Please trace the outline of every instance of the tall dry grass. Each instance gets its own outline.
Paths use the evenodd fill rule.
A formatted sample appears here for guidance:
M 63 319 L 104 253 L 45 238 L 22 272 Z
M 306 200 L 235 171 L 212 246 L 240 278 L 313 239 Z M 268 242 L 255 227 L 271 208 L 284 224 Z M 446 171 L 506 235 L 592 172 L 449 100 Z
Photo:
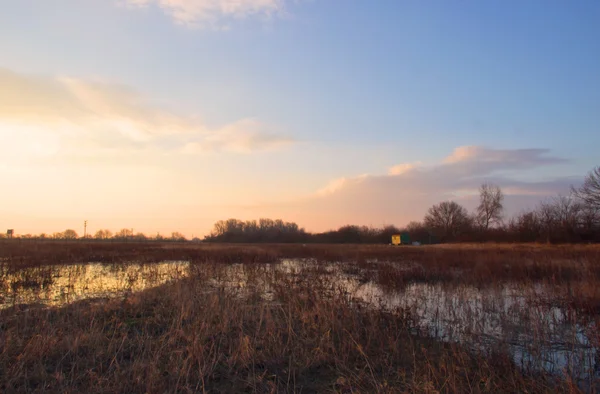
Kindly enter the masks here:
M 597 389 L 597 382 L 591 381 L 583 385 L 565 377 L 520 369 L 511 356 L 500 348 L 483 357 L 463 344 L 444 343 L 419 332 L 415 315 L 408 309 L 382 310 L 357 301 L 330 273 L 327 262 L 356 277 L 359 282 L 373 282 L 385 289 L 400 290 L 412 283 L 485 286 L 510 282 L 526 287 L 539 283 L 554 287 L 556 298 L 539 301 L 558 303 L 563 307 L 597 320 L 600 295 L 600 248 L 593 246 L 574 247 L 481 245 L 432 247 L 259 245 L 181 245 L 54 243 L 33 244 L 4 242 L 0 246 L 0 264 L 3 280 L 18 272 L 19 286 L 31 286 L 50 277 L 48 266 L 102 261 L 111 265 L 189 260 L 190 264 L 188 276 L 173 283 L 107 300 L 85 300 L 58 307 L 19 305 L 0 311 L 0 391 L 5 392 L 373 392 L 574 392 Z M 267 269 L 282 258 L 303 258 L 312 263 L 291 271 Z M 232 265 L 243 271 L 243 282 L 232 276 Z M 14 281 L 3 286 L 16 286 Z
M 577 392 L 575 384 L 542 374 L 527 377 L 503 354 L 480 358 L 459 345 L 444 344 L 432 339 L 411 334 L 412 318 L 407 311 L 384 312 L 358 304 L 326 277 L 269 273 L 256 265 L 248 269 L 249 282 L 267 280 L 274 296 L 266 301 L 258 290 L 241 296 L 228 290 L 206 291 L 209 279 L 225 274 L 223 264 L 198 264 L 193 267 L 191 277 L 174 283 L 110 301 L 82 301 L 59 308 L 15 307 L 1 311 L 0 389 L 4 392 L 221 392 L 535 392 Z

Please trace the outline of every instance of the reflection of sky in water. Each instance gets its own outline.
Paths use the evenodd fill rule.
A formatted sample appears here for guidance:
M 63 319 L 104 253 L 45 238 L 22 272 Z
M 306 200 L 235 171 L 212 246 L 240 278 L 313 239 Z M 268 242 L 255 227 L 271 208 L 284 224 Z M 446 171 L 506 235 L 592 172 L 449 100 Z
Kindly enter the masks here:
M 508 351 L 517 365 L 527 370 L 538 371 L 543 370 L 557 374 L 567 373 L 582 382 L 591 377 L 600 378 L 600 354 L 596 344 L 591 343 L 586 333 L 593 332 L 598 328 L 592 323 L 584 323 L 583 316 L 579 316 L 574 312 L 567 313 L 562 308 L 552 305 L 557 296 L 553 290 L 541 284 L 490 286 L 479 289 L 472 286 L 455 286 L 420 283 L 410 284 L 401 291 L 386 291 L 373 282 L 364 282 L 344 272 L 339 265 L 332 264 L 323 270 L 333 276 L 336 284 L 341 284 L 352 299 L 392 311 L 398 308 L 410 311 L 421 333 L 446 341 L 466 344 L 475 350 L 486 353 L 493 351 Z M 312 264 L 289 260 L 284 268 L 287 273 L 301 273 L 301 267 Z M 401 265 L 398 269 L 407 269 Z
M 342 269 L 342 264 L 317 264 L 312 260 L 283 260 L 281 264 L 247 265 L 201 265 L 195 267 L 203 272 L 207 289 L 224 289 L 243 297 L 250 294 L 259 294 L 263 300 L 272 301 L 275 294 L 269 283 L 279 275 L 306 277 L 310 271 L 337 288 L 342 288 L 351 299 L 389 310 L 400 308 L 409 311 L 415 320 L 420 333 L 446 341 L 466 344 L 475 350 L 486 353 L 498 350 L 508 351 L 517 365 L 529 370 L 543 370 L 560 374 L 566 372 L 582 381 L 591 377 L 600 377 L 597 344 L 591 344 L 586 333 L 596 329 L 593 323 L 583 324 L 583 319 L 573 312 L 569 314 L 551 303 L 557 296 L 549 289 L 539 284 L 534 286 L 512 285 L 484 287 L 413 284 L 398 292 L 385 291 L 372 282 L 364 282 Z M 16 304 L 37 303 L 55 306 L 87 298 L 117 296 L 146 289 L 189 275 L 189 265 L 185 262 L 164 262 L 159 264 L 137 264 L 115 265 L 91 264 L 35 268 L 4 276 L 0 288 L 0 309 Z
M 554 373 L 563 373 L 568 366 L 571 375 L 583 378 L 591 374 L 599 377 L 597 348 L 591 344 L 586 334 L 590 330 L 595 330 L 595 326 L 578 323 L 576 316 L 567 316 L 561 308 L 531 302 L 548 295 L 540 288 L 496 287 L 480 289 L 464 286 L 453 288 L 441 285 L 415 284 L 409 285 L 404 291 L 396 293 L 384 292 L 372 283 L 361 284 L 349 279 L 348 289 L 356 298 L 388 309 L 403 308 L 410 310 L 417 319 L 421 332 L 445 341 L 465 343 L 480 351 L 487 352 L 491 350 L 508 350 L 517 364 L 527 369 L 548 371 Z
M 169 281 L 179 279 L 186 274 L 188 264 L 183 262 L 165 262 L 157 264 L 130 264 L 108 265 L 93 263 L 77 265 L 38 267 L 19 271 L 14 274 L 6 276 L 0 301 L 0 308 L 5 308 L 13 305 L 38 303 L 46 305 L 57 306 L 83 299 L 92 298 L 117 296 L 130 292 L 135 292 L 160 285 Z

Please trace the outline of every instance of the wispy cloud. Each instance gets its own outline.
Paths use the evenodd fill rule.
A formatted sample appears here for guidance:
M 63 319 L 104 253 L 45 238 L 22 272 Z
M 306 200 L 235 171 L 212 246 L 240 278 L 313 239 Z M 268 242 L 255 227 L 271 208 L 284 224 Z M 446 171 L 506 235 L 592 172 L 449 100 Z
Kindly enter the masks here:
M 159 7 L 177 23 L 190 27 L 205 28 L 221 28 L 225 27 L 228 20 L 235 19 L 242 19 L 252 17 L 270 18 L 274 15 L 281 14 L 284 8 L 284 0 L 122 0 L 128 5 L 134 7 L 145 7 L 153 5 Z
M 417 163 L 404 163 L 393 166 L 392 167 L 388 169 L 388 174 L 391 175 L 400 175 L 408 172 L 415 169 L 416 168 L 422 163 L 419 162 Z
M 370 177 L 368 174 L 364 174 L 357 177 L 351 177 L 347 178 L 345 177 L 332 180 L 328 185 L 321 189 L 317 191 L 316 195 L 321 196 L 327 196 L 349 188 L 353 184 L 359 184 Z
M 488 169 L 495 167 L 509 169 L 533 167 L 546 164 L 553 164 L 566 161 L 555 157 L 547 156 L 548 150 L 542 149 L 516 149 L 512 150 L 502 149 L 495 149 L 478 146 L 463 146 L 455 149 L 449 156 L 444 159 L 444 163 L 448 165 L 457 164 L 476 164 L 489 163 L 485 168 Z
M 275 150 L 294 143 L 294 139 L 278 135 L 267 131 L 264 125 L 254 119 L 246 119 L 230 124 L 203 138 L 187 142 L 182 150 L 183 153 L 192 154 L 223 150 L 240 153 L 250 153 L 259 150 Z
M 147 98 L 127 87 L 98 81 L 87 81 L 69 78 L 34 77 L 0 69 L 0 152 L 5 158 L 18 152 L 19 156 L 47 156 L 59 153 L 90 156 L 145 151 L 194 154 L 228 151 L 245 153 L 276 149 L 292 143 L 293 139 L 279 134 L 256 119 L 242 119 L 215 129 L 208 128 L 197 116 L 182 116 L 152 105 Z
M 477 146 L 465 146 L 457 148 L 439 164 L 427 166 L 420 163 L 407 163 L 395 165 L 388 169 L 388 175 L 363 176 L 352 178 L 344 178 L 342 182 L 331 182 L 338 185 L 332 192 L 342 194 L 353 188 L 352 195 L 357 195 L 357 188 L 368 190 L 368 194 L 389 195 L 395 196 L 414 193 L 431 194 L 463 193 L 476 190 L 481 183 L 487 181 L 493 181 L 516 190 L 532 190 L 541 188 L 544 192 L 556 186 L 556 182 L 531 182 L 519 181 L 510 176 L 511 171 L 519 171 L 538 168 L 549 165 L 566 163 L 567 160 L 549 155 L 549 151 L 545 149 L 522 149 L 510 150 L 494 149 Z

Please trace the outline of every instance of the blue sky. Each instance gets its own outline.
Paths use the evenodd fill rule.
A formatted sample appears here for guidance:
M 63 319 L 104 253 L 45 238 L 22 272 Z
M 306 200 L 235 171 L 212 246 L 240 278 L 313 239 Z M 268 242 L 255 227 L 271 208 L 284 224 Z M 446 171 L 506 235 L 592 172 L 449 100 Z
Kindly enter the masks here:
M 39 231 L 35 221 L 66 225 L 87 214 L 106 228 L 137 221 L 147 231 L 174 229 L 201 232 L 223 216 L 283 216 L 311 229 L 321 229 L 349 222 L 392 222 L 402 225 L 411 215 L 373 209 L 381 201 L 370 192 L 360 196 L 361 214 L 328 208 L 325 214 L 320 209 L 323 188 L 362 176 L 383 177 L 385 182 L 396 183 L 402 174 L 390 174 L 390 168 L 406 162 L 427 172 L 440 167 L 458 147 L 473 146 L 473 161 L 485 161 L 491 151 L 502 150 L 497 167 L 477 181 L 503 174 L 508 188 L 511 180 L 531 183 L 529 192 L 515 192 L 515 201 L 521 201 L 519 193 L 541 195 L 536 182 L 555 182 L 556 187 L 542 193 L 563 192 L 567 181 L 575 182 L 598 162 L 597 148 L 600 144 L 600 4 L 596 1 L 382 1 L 300 0 L 92 0 L 4 0 L 0 21 L 0 67 L 6 71 L 5 85 L 14 79 L 57 84 L 70 81 L 41 104 L 29 97 L 16 105 L 0 100 L 0 121 L 5 116 L 4 147 L 12 152 L 25 148 L 13 123 L 28 124 L 30 134 L 44 140 L 52 131 L 57 149 L 46 156 L 4 166 L 22 169 L 21 180 L 37 172 L 35 165 L 51 166 L 63 186 L 51 192 L 57 201 L 74 195 L 91 201 L 68 214 L 52 203 L 32 213 L 25 203 L 6 220 L 26 222 L 28 231 Z M 144 151 L 118 151 L 132 142 L 125 139 L 111 140 L 109 156 L 106 143 L 93 164 L 98 183 L 111 190 L 123 184 L 114 182 L 114 173 L 162 173 L 174 191 L 163 221 L 147 219 L 164 206 L 165 196 L 154 198 L 132 189 L 130 198 L 147 201 L 145 208 L 130 207 L 108 197 L 102 203 L 121 208 L 111 221 L 88 194 L 73 191 L 79 182 L 71 174 L 91 166 L 87 148 L 110 133 L 116 119 L 128 121 L 127 136 L 152 135 L 144 140 Z M 94 115 L 94 136 L 89 136 L 91 118 L 75 121 L 75 110 L 51 104 L 55 96 L 74 94 Z M 34 121 L 40 104 L 58 120 L 87 129 L 85 139 L 75 131 L 53 131 L 46 121 Z M 519 149 L 546 149 L 544 155 L 558 159 L 514 167 L 508 162 Z M 157 123 L 140 124 L 137 116 L 169 118 L 159 137 L 150 129 Z M 353 206 L 343 187 L 335 187 L 336 207 Z M 464 189 L 426 190 L 438 198 L 464 195 Z M 173 123 L 186 122 L 186 138 L 169 134 Z M 65 146 L 76 150 L 87 159 L 75 163 Z M 187 219 L 186 210 L 215 212 Z M 146 192 L 161 184 L 149 174 Z M 200 144 L 194 134 L 211 136 Z M 101 126 L 97 114 L 100 101 L 103 109 Z M 24 189 L 16 180 L 6 187 Z M 176 154 L 179 143 L 187 154 Z M 412 209 L 422 216 L 425 206 Z M 136 96 L 129 102 L 123 91 Z

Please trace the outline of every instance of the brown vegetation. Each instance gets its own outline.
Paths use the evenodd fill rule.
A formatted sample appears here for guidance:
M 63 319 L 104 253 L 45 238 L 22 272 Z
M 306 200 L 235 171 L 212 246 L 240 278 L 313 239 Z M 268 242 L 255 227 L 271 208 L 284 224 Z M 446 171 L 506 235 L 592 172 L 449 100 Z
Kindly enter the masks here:
M 328 272 L 327 263 L 351 273 L 360 282 L 373 282 L 384 288 L 400 290 L 411 283 L 438 283 L 453 286 L 488 286 L 508 282 L 531 286 L 539 282 L 555 287 L 557 296 L 547 302 L 559 302 L 568 310 L 598 319 L 600 301 L 600 246 L 494 245 L 449 245 L 430 247 L 403 247 L 347 245 L 233 245 L 60 243 L 2 243 L 0 258 L 3 276 L 26 268 L 97 261 L 112 265 L 186 260 L 190 262 L 188 277 L 159 287 L 113 299 L 81 301 L 59 307 L 16 305 L 0 312 L 0 392 L 38 391 L 67 392 L 502 392 L 574 392 L 597 388 L 594 380 L 583 383 L 537 371 L 520 369 L 500 345 L 484 356 L 464 345 L 444 343 L 418 330 L 412 309 L 377 309 L 354 298 Z M 265 268 L 291 257 L 313 262 L 302 269 L 285 272 Z M 244 276 L 243 291 L 226 274 L 231 266 L 241 267 Z

